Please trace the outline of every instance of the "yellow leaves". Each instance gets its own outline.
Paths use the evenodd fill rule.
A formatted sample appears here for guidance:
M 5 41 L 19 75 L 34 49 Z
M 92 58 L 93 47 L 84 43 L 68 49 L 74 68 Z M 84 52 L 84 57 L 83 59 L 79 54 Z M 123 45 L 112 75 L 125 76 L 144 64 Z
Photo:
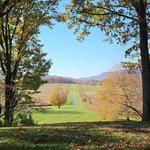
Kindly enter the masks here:
M 60 109 L 60 105 L 61 106 L 66 103 L 67 99 L 67 93 L 63 90 L 64 89 L 59 86 L 55 86 L 57 87 L 54 87 L 54 90 L 53 88 L 50 94 L 49 100 L 51 105 L 58 106 Z
M 12 54 L 12 60 L 14 61 L 18 59 L 18 53 L 15 49 Z
M 16 29 L 16 33 L 17 35 L 21 35 L 22 33 L 22 28 L 21 27 L 17 27 Z
M 101 89 L 98 94 L 97 97 L 97 102 L 98 102 L 100 106 L 100 110 L 101 118 L 104 120 L 113 120 L 120 116 L 128 117 L 135 114 L 135 112 L 130 108 L 126 106 L 130 106 L 138 110 L 141 110 L 141 94 L 140 87 L 141 85 L 139 77 L 136 75 L 132 75 L 125 72 L 117 72 L 119 71 L 112 73 L 109 74 L 108 78 L 101 83 Z

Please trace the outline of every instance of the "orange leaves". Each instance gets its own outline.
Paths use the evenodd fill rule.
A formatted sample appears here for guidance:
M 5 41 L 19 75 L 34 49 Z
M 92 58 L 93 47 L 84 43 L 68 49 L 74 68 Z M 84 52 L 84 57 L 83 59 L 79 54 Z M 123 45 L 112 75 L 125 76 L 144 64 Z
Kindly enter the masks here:
M 115 103 L 120 100 L 119 95 L 118 98 L 116 94 L 113 94 L 119 91 L 119 90 L 118 86 L 112 81 L 114 80 L 110 80 L 108 79 L 102 82 L 100 93 L 99 91 L 97 100 L 100 106 L 100 110 L 102 119 L 107 120 L 111 120 L 116 117 L 117 112 L 120 111 L 120 107 L 121 107 L 119 103 Z
M 138 75 L 134 74 L 128 74 L 127 72 L 123 71 L 115 71 L 117 72 L 110 73 L 107 79 L 101 82 L 101 89 L 99 92 L 97 96 L 97 100 L 100 106 L 100 110 L 101 118 L 104 120 L 113 120 L 121 116 L 122 117 L 126 117 L 128 120 L 130 116 L 131 117 L 139 115 L 137 112 L 141 112 L 142 107 L 141 94 L 141 83 L 140 78 Z
M 58 106 L 60 109 L 60 106 L 64 105 L 66 103 L 67 99 L 67 93 L 63 90 L 64 89 L 59 86 L 57 86 L 51 91 L 49 99 L 51 105 Z

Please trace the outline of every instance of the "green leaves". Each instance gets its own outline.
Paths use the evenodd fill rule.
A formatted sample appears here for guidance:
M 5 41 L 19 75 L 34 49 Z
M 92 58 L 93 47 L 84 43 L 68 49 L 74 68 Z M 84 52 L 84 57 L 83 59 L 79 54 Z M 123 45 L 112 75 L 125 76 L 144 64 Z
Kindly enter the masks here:
M 137 12 L 139 6 L 137 1 L 119 0 L 108 0 L 96 1 L 92 0 L 76 1 L 73 0 L 70 4 L 67 5 L 66 10 L 67 15 L 68 13 L 67 19 L 67 23 L 69 27 L 75 29 L 75 35 L 77 35 L 77 39 L 83 40 L 90 32 L 89 31 L 91 27 L 97 27 L 101 30 L 105 32 L 106 40 L 110 42 L 111 42 L 115 39 L 119 45 L 120 44 L 127 45 L 129 42 L 131 47 L 139 43 L 139 31 L 138 20 L 139 18 Z M 147 4 L 147 10 L 149 13 L 149 4 Z M 150 17 L 147 12 L 147 22 Z M 132 49 L 133 51 L 136 49 Z
M 22 101 L 26 100 L 27 103 L 31 103 L 31 98 L 33 91 L 36 92 L 40 85 L 44 83 L 41 79 L 41 77 L 48 73 L 52 63 L 51 60 L 48 60 L 45 58 L 46 54 L 42 50 L 42 46 L 38 38 L 39 30 L 40 26 L 45 25 L 51 27 L 53 26 L 53 22 L 57 17 L 57 11 L 56 11 L 58 4 L 58 0 L 54 0 L 26 1 L 28 2 L 22 1 L 16 1 L 10 11 L 1 17 L 0 18 L 0 66 L 3 72 L 5 80 L 7 79 L 7 83 L 4 83 L 10 88 L 7 90 L 12 92 L 11 97 L 7 94 L 5 94 L 5 101 L 12 101 L 10 106 L 13 111 Z M 6 106 L 5 106 L 6 109 L 10 107 Z

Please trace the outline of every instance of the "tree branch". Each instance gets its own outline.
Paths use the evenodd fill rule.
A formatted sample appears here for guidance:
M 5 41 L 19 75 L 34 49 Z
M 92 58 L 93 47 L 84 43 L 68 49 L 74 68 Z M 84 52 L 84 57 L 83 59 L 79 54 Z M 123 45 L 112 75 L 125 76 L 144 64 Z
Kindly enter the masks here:
M 92 6 L 96 8 L 95 9 L 97 8 L 105 10 L 111 13 L 112 14 L 116 14 L 116 15 L 132 20 L 137 21 L 139 20 L 132 17 L 122 14 L 114 10 L 111 10 L 111 9 L 100 6 Z M 98 15 L 96 16 L 100 15 L 104 15 L 105 14 L 97 13 L 92 13 L 91 10 L 92 12 L 94 8 L 89 9 L 87 10 L 83 8 L 82 11 L 77 11 L 81 13 L 86 13 L 92 15 Z

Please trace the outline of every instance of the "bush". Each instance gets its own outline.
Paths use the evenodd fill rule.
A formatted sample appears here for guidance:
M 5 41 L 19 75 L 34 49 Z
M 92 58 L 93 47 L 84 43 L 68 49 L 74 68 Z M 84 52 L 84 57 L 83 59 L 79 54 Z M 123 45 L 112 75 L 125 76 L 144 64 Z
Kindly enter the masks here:
M 0 121 L 0 127 L 4 126 L 3 125 L 3 121 L 1 119 Z
M 88 101 L 87 98 L 85 98 L 85 97 L 81 99 L 81 102 L 87 102 Z
M 31 126 L 35 125 L 35 123 L 32 117 L 32 114 L 30 113 L 26 113 L 20 112 L 22 113 L 18 113 L 15 118 L 13 124 L 15 126 Z

